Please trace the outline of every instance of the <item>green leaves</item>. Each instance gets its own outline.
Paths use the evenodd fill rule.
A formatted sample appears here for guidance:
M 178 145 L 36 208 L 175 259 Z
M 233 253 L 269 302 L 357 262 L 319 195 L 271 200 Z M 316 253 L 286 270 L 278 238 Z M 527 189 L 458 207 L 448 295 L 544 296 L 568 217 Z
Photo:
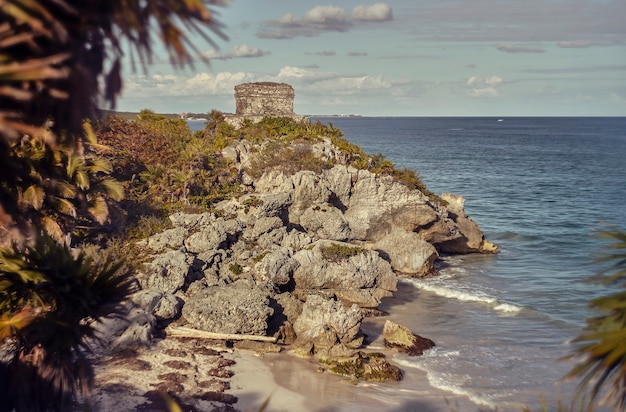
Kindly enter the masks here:
M 123 312 L 122 302 L 135 290 L 135 283 L 128 268 L 111 253 L 94 250 L 71 250 L 51 237 L 44 235 L 36 238 L 34 244 L 19 249 L 15 246 L 0 249 L 0 340 L 10 336 L 15 339 L 17 349 L 9 363 L 12 388 L 0 388 L 4 400 L 9 399 L 9 404 L 4 406 L 11 410 L 13 405 L 18 410 L 67 410 L 67 404 L 91 384 L 93 376 L 87 356 L 87 339 L 97 339 L 93 321 L 97 322 L 108 316 L 120 316 Z M 38 396 L 32 396 L 33 389 Z
M 592 300 L 589 306 L 601 312 L 599 316 L 587 320 L 587 325 L 581 334 L 573 341 L 576 345 L 575 353 L 567 358 L 572 359 L 580 359 L 579 364 L 570 371 L 566 378 L 582 378 L 579 387 L 579 396 L 589 392 L 589 406 L 603 402 L 613 407 L 617 410 L 626 410 L 626 232 L 614 228 L 607 230 L 600 231 L 598 237 L 613 241 L 607 248 L 609 252 L 605 253 L 597 262 L 609 263 L 609 267 L 598 274 L 597 279 L 609 286 L 620 288 L 615 292 Z M 601 393 L 603 398 L 598 399 Z

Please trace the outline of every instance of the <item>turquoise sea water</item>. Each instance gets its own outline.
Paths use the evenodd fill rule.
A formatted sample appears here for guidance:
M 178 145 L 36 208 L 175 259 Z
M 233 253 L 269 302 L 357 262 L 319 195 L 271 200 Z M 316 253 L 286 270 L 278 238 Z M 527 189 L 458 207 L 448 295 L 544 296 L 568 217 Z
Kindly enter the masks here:
M 626 118 L 334 118 L 313 118 L 340 127 L 346 138 L 371 154 L 381 153 L 397 166 L 416 170 L 433 193 L 449 192 L 465 196 L 466 211 L 501 250 L 498 255 L 472 255 L 443 257 L 440 263 L 440 276 L 428 279 L 403 281 L 395 297 L 384 300 L 381 308 L 391 312 L 390 319 L 436 341 L 437 347 L 422 357 L 412 358 L 396 355 L 393 360 L 404 370 L 404 381 L 399 384 L 381 384 L 355 388 L 352 401 L 345 397 L 330 400 L 337 411 L 481 410 L 520 411 L 522 404 L 538 407 L 542 395 L 553 410 L 559 399 L 570 400 L 575 392 L 576 383 L 561 381 L 572 365 L 559 360 L 573 350 L 569 343 L 580 331 L 585 319 L 594 314 L 587 308 L 589 300 L 607 291 L 602 287 L 587 281 L 600 267 L 593 261 L 605 244 L 594 236 L 594 231 L 606 223 L 626 230 Z M 295 373 L 282 382 L 296 391 L 310 389 L 311 384 L 298 385 Z M 424 376 L 435 397 L 424 395 Z M 378 331 L 384 320 L 371 320 Z M 331 396 L 332 391 L 327 388 L 318 396 Z
M 396 165 L 417 170 L 431 191 L 460 194 L 466 198 L 466 212 L 481 226 L 487 238 L 500 246 L 500 254 L 493 256 L 474 255 L 446 257 L 441 261 L 441 276 L 426 280 L 405 281 L 402 294 L 385 304 L 403 308 L 396 318 L 437 343 L 439 347 L 421 359 L 397 357 L 405 369 L 416 368 L 426 372 L 431 385 L 451 393 L 467 396 L 479 406 L 518 410 L 518 403 L 536 404 L 542 394 L 553 406 L 559 398 L 571 399 L 575 384 L 560 381 L 572 365 L 558 360 L 572 351 L 568 341 L 577 335 L 586 318 L 594 314 L 586 307 L 590 299 L 607 291 L 586 280 L 601 267 L 593 261 L 605 244 L 593 234 L 606 223 L 626 229 L 626 118 L 397 118 L 319 118 L 324 123 L 331 122 L 342 130 L 345 138 L 359 145 L 368 153 L 382 153 Z M 419 311 L 429 316 L 411 316 Z

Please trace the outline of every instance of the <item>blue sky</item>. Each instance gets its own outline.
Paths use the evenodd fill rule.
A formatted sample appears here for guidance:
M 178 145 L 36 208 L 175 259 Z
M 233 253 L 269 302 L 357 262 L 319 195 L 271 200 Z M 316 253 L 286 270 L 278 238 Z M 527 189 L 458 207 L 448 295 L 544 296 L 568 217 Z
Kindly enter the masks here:
M 116 108 L 123 111 L 135 111 L 145 108 L 167 113 L 220 111 L 234 112 L 234 86 L 243 82 L 262 81 L 284 82 L 293 85 L 296 94 L 294 107 L 297 114 L 358 114 L 370 116 L 626 116 L 626 0 L 402 0 L 382 2 L 347 1 L 235 0 L 215 9 L 229 39 L 215 38 L 218 50 L 199 39 L 194 43 L 211 62 L 207 65 L 199 61 L 193 69 L 175 70 L 159 52 L 146 73 L 130 71 L 130 64 L 126 64 L 125 88 Z

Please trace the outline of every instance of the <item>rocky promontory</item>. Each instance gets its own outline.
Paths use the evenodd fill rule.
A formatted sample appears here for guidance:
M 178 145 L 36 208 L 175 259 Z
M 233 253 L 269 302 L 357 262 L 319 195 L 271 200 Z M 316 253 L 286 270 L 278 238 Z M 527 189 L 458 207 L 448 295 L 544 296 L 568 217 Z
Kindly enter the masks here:
M 132 363 L 145 377 L 129 402 L 141 404 L 141 391 L 157 396 L 164 390 L 185 405 L 215 402 L 226 410 L 236 401 L 222 394 L 228 381 L 211 379 L 212 374 L 231 376 L 223 367 L 232 348 L 266 353 L 289 349 L 294 355 L 318 359 L 320 370 L 375 381 L 402 379 L 402 372 L 378 352 L 369 353 L 361 323 L 366 316 L 385 315 L 377 309 L 383 298 L 394 295 L 399 277 L 421 277 L 437 275 L 436 262 L 442 254 L 497 253 L 497 247 L 486 239 L 477 224 L 465 214 L 463 197 L 445 193 L 439 196 L 428 191 L 413 171 L 399 170 L 379 155 L 367 156 L 360 148 L 340 138 L 338 129 L 287 118 L 263 119 L 259 125 L 246 120 L 240 130 L 217 117 L 195 139 L 204 139 L 205 161 L 189 152 L 188 179 L 169 199 L 185 203 L 195 193 L 203 193 L 197 182 L 213 176 L 213 183 L 229 195 L 196 212 L 179 212 L 169 215 L 167 228 L 128 247 L 140 262 L 136 277 L 141 289 L 129 298 L 126 319 L 108 319 L 100 326 L 107 349 L 143 360 Z M 386 346 L 417 355 L 435 343 L 398 325 L 387 329 Z M 114 356 L 97 366 L 104 380 L 100 387 L 112 396 L 102 396 L 95 406 L 113 405 L 126 360 Z M 193 364 L 201 358 L 196 353 L 205 338 L 235 342 L 203 360 L 208 366 L 200 369 Z M 133 380 L 124 378 L 124 391 L 128 392 Z M 201 170 L 209 161 L 221 168 Z
M 356 168 L 346 163 L 345 152 L 322 135 L 317 142 L 291 144 L 303 153 L 308 153 L 330 165 L 322 170 L 286 170 L 282 165 L 253 170 L 267 142 L 235 141 L 220 152 L 238 172 L 245 195 L 217 203 L 211 212 L 194 214 L 177 213 L 170 216 L 171 228 L 141 241 L 138 245 L 151 255 L 138 276 L 142 290 L 134 295 L 129 310 L 131 322 L 111 337 L 112 346 L 147 341 L 161 329 L 171 323 L 213 333 L 270 336 L 304 356 L 332 357 L 353 356 L 364 342 L 360 328 L 363 317 L 378 306 L 382 299 L 394 293 L 398 276 L 421 277 L 436 274 L 435 262 L 442 253 L 496 253 L 497 247 L 485 239 L 477 224 L 465 214 L 463 197 L 446 194 L 436 198 L 411 188 L 391 176 Z

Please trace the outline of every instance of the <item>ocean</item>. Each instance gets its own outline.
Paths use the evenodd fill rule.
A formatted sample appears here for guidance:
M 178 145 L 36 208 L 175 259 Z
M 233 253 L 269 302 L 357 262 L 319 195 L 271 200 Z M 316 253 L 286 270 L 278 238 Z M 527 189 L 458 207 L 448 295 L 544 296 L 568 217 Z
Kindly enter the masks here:
M 590 299 L 607 292 L 606 288 L 587 281 L 600 268 L 594 260 L 607 244 L 593 235 L 596 230 L 611 225 L 626 229 L 626 118 L 318 118 L 323 123 L 330 122 L 343 131 L 346 139 L 360 146 L 369 154 L 381 153 L 397 166 L 416 170 L 431 191 L 464 195 L 467 214 L 478 223 L 488 239 L 500 247 L 498 255 L 471 255 L 443 257 L 439 277 L 404 281 L 401 290 L 406 297 L 398 296 L 388 309 L 393 313 L 401 305 L 403 314 L 391 315 L 417 333 L 435 340 L 438 347 L 422 358 L 395 357 L 405 370 L 415 368 L 425 372 L 430 385 L 444 391 L 468 397 L 479 407 L 519 410 L 518 404 L 537 405 L 542 395 L 553 408 L 559 399 L 570 400 L 575 392 L 575 383 L 564 383 L 562 379 L 572 365 L 559 360 L 573 351 L 569 341 L 579 333 L 585 319 L 594 315 L 587 306 Z M 410 314 L 418 312 L 426 315 L 416 317 Z
M 414 168 L 433 193 L 451 192 L 465 197 L 466 213 L 479 224 L 488 239 L 500 247 L 499 255 L 442 256 L 439 277 L 401 280 L 396 296 L 384 299 L 380 309 L 390 311 L 389 319 L 435 341 L 437 347 L 419 358 L 395 354 L 391 360 L 405 371 L 402 383 L 361 385 L 334 393 L 330 383 L 316 393 L 311 383 L 316 377 L 303 378 L 294 365 L 301 360 L 277 357 L 266 360 L 281 373 L 280 383 L 298 392 L 312 393 L 334 407 L 318 409 L 326 411 L 468 411 L 479 410 L 520 411 L 523 404 L 537 411 L 542 398 L 553 411 L 561 399 L 566 406 L 575 394 L 577 382 L 562 381 L 573 364 L 560 359 L 572 352 L 572 341 L 593 313 L 587 306 L 590 300 L 608 291 L 588 279 L 602 267 L 593 261 L 607 244 L 593 235 L 608 224 L 626 229 L 626 118 L 525 118 L 321 117 L 312 119 L 341 128 L 345 138 L 372 154 L 381 153 L 398 167 Z M 373 318 L 363 324 L 373 346 L 382 346 L 380 332 L 384 319 Z

